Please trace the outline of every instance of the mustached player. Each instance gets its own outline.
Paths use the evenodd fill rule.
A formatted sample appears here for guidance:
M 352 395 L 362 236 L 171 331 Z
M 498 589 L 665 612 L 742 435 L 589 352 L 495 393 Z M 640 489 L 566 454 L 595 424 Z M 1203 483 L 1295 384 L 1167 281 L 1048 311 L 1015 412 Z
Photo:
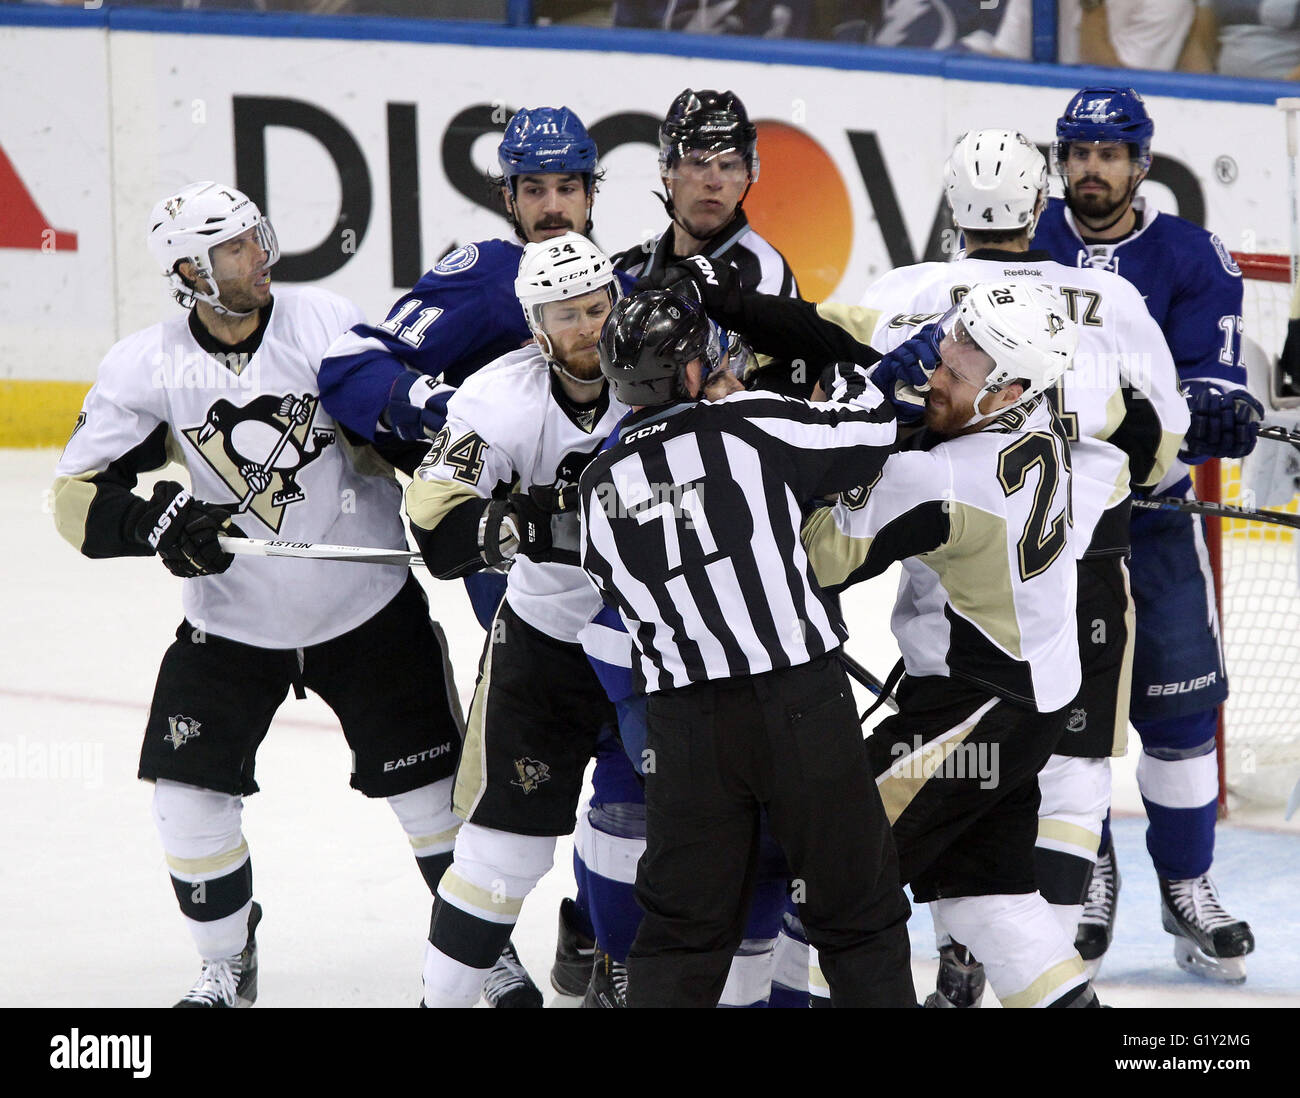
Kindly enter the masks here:
M 511 561 L 506 594 L 491 627 L 468 720 L 465 765 L 458 773 L 453 806 L 464 822 L 453 862 L 437 889 L 424 972 L 427 1006 L 471 1005 L 517 919 L 523 901 L 552 863 L 556 836 L 572 832 L 584 773 L 604 726 L 616 727 L 616 715 L 577 639 L 600 603 L 577 561 L 576 513 L 570 510 L 577 478 L 627 409 L 612 397 L 600 370 L 596 341 L 620 289 L 610 261 L 585 237 L 572 233 L 525 247 L 516 293 L 536 343 L 513 351 L 467 379 L 448 403 L 448 418 L 407 493 L 407 510 L 427 564 L 443 579 Z
M 888 273 L 865 292 L 862 307 L 879 313 L 869 343 L 886 355 L 876 374 L 905 389 L 912 382 L 923 392 L 936 356 L 931 339 L 907 336 L 913 322 L 950 309 L 974 283 L 1000 279 L 1040 283 L 1051 287 L 1062 310 L 1078 323 L 1079 345 L 1072 368 L 1046 395 L 1058 412 L 1070 443 L 1073 471 L 1072 518 L 1080 552 L 1078 618 L 1083 687 L 1071 704 L 1065 735 L 1040 775 L 1039 835 L 1035 853 L 1038 887 L 1073 938 L 1081 913 L 1111 793 L 1108 757 L 1125 754 L 1133 641 L 1127 568 L 1131 490 L 1150 489 L 1170 469 L 1189 419 L 1165 339 L 1133 286 L 1112 272 L 1061 265 L 1028 245 L 1047 199 L 1047 165 L 1041 154 L 1021 133 L 982 129 L 962 136 L 945 166 L 945 187 L 955 226 L 963 232 L 967 252 L 951 263 L 920 263 Z M 984 979 L 962 944 L 949 941 L 940 928 L 940 973 L 935 1005 L 976 1005 Z
M 1074 96 L 1057 122 L 1054 161 L 1066 187 L 1066 200 L 1050 200 L 1033 240 L 1062 264 L 1111 270 L 1135 285 L 1168 342 L 1192 416 L 1180 458 L 1154 488 L 1158 495 L 1192 496 L 1189 466 L 1211 459 L 1243 457 L 1252 451 L 1264 409 L 1248 391 L 1241 356 L 1242 274 L 1220 238 L 1185 220 L 1155 211 L 1136 192 L 1150 169 L 1154 125 L 1140 96 L 1125 87 L 1087 87 Z M 1175 961 L 1188 972 L 1227 982 L 1245 980 L 1245 956 L 1255 948 L 1250 926 L 1224 909 L 1211 878 L 1218 791 L 1216 748 L 1217 711 L 1228 696 L 1202 518 L 1172 511 L 1143 511 L 1133 517 L 1131 569 L 1137 632 L 1130 717 L 1142 740 L 1137 779 L 1148 817 L 1147 846 L 1160 886 L 1162 927 L 1175 936 Z M 1080 952 L 1098 960 L 1109 946 L 1120 879 L 1108 829 L 1103 838 L 1079 938 Z
M 235 188 L 200 181 L 155 205 L 149 220 L 148 248 L 186 313 L 128 337 L 109 350 L 58 466 L 53 508 L 59 532 L 87 557 L 156 556 L 181 579 L 184 618 L 161 664 L 141 752 L 139 777 L 154 784 L 153 813 L 185 924 L 202 959 L 201 975 L 177 1006 L 208 1008 L 249 1006 L 259 992 L 255 932 L 263 910 L 253 898 L 251 859 L 241 824 L 244 797 L 257 792 L 255 753 L 287 691 L 315 690 L 337 714 L 354 758 L 351 786 L 370 798 L 386 798 L 410 839 L 421 873 L 432 889 L 449 861 L 458 822 L 450 810 L 451 778 L 460 747 L 460 714 L 442 639 L 418 584 L 403 570 L 313 560 L 235 559 L 218 542 L 220 534 L 404 548 L 399 486 L 383 458 L 320 407 L 316 368 L 329 342 L 361 317 L 353 303 L 321 289 L 285 288 L 272 295 L 269 269 L 280 255 L 274 232 L 255 204 Z M 163 467 L 172 459 L 188 468 L 191 488 L 169 480 L 156 483 L 148 500 L 133 492 L 140 476 Z

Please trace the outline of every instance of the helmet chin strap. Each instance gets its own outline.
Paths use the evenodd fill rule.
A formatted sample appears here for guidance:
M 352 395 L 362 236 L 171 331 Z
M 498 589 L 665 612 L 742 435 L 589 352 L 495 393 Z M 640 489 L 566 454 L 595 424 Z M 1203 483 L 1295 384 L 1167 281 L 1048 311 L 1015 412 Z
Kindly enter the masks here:
M 603 383 L 605 379 L 603 373 L 594 378 L 581 378 L 571 373 L 556 359 L 547 354 L 548 361 L 553 371 L 565 378 L 577 384 L 594 386 Z
M 753 184 L 751 179 L 727 220 L 711 233 L 701 235 L 684 220 L 677 211 L 666 182 L 664 183 L 665 193 L 652 192 L 664 207 L 666 215 L 688 235 L 694 239 L 706 243 L 723 234 L 736 219 Z

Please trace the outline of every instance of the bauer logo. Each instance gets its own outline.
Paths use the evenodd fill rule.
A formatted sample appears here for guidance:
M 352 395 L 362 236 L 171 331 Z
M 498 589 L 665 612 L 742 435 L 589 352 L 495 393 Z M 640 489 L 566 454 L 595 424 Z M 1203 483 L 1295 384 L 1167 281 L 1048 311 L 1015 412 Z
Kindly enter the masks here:
M 1212 672 L 1193 679 L 1170 683 L 1150 685 L 1147 689 L 1147 696 L 1168 696 L 1193 692 L 1207 687 L 1217 682 L 1217 672 Z
M 444 275 L 456 274 L 469 269 L 474 266 L 478 259 L 479 253 L 475 244 L 468 244 L 449 253 L 436 263 L 433 269 L 434 273 Z

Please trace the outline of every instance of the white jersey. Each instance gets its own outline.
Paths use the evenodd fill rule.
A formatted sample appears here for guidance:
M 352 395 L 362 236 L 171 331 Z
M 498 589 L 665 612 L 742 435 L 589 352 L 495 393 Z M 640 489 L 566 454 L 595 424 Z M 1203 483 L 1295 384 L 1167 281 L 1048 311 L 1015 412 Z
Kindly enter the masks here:
M 533 486 L 576 486 L 580 475 L 628 409 L 605 388 L 592 408 L 576 411 L 563 397 L 558 381 L 543 355 L 534 345 L 508 353 L 466 379 L 447 404 L 447 423 L 407 491 L 407 508 L 413 524 L 428 530 L 469 497 L 489 498 L 511 489 L 525 493 Z M 515 557 L 508 576 L 506 601 L 525 623 L 553 638 L 573 644 L 599 607 L 600 600 L 584 571 L 576 565 L 535 562 L 520 554 Z
M 879 574 L 894 561 L 902 561 L 903 573 L 891 623 L 909 675 L 962 678 L 1008 700 L 1048 713 L 1062 708 L 1077 694 L 1081 680 L 1076 621 L 1077 571 L 1069 519 L 1070 478 L 1067 448 L 1059 423 L 1041 398 L 1024 407 L 1009 409 L 980 430 L 891 456 L 873 484 L 842 495 L 834 507 L 817 510 L 803 528 L 803 541 L 818 581 L 825 587 L 837 587 Z
M 1078 552 L 1115 553 L 1127 548 L 1129 485 L 1154 486 L 1173 463 L 1189 422 L 1186 402 L 1179 392 L 1176 368 L 1163 335 L 1132 283 L 1108 271 L 1059 265 L 1041 252 L 1015 253 L 987 249 L 949 263 L 931 262 L 895 269 L 868 288 L 861 303 L 864 310 L 878 312 L 869 342 L 876 349 L 886 353 L 911 336 L 917 324 L 928 323 L 957 303 L 972 285 L 992 281 L 1033 281 L 1047 284 L 1060 294 L 1065 310 L 1079 325 L 1079 343 L 1072 368 L 1048 395 L 1067 430 L 1073 462 L 1074 482 L 1073 508 Z
M 176 460 L 188 469 L 194 497 L 226 507 L 248 537 L 405 548 L 400 490 L 391 467 L 368 448 L 354 448 L 319 403 L 316 373 L 321 357 L 334 338 L 362 319 L 360 310 L 349 300 L 321 289 L 288 287 L 275 290 L 270 318 L 256 351 L 233 368 L 205 351 L 194 338 L 188 312 L 127 337 L 108 351 L 57 468 L 55 507 L 58 529 L 76 547 L 91 556 L 111 556 L 121 533 L 107 530 L 103 520 L 142 474 Z M 238 557 L 223 574 L 184 580 L 181 595 L 186 619 L 210 633 L 261 648 L 303 648 L 336 637 L 365 622 L 397 594 L 407 577 L 404 569 L 326 561 Z

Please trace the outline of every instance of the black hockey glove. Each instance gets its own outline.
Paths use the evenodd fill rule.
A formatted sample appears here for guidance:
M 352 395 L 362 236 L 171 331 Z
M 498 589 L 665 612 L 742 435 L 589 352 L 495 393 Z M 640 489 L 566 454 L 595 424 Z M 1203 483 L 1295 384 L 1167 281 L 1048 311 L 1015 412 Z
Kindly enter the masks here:
M 667 289 L 691 301 L 698 301 L 715 320 L 729 320 L 737 318 L 742 313 L 742 289 L 738 273 L 731 265 L 696 255 L 678 260 L 660 271 L 652 273 L 637 281 L 636 289 Z
M 1242 458 L 1254 449 L 1264 408 L 1248 391 L 1205 381 L 1189 381 L 1182 386 L 1188 401 L 1191 419 L 1183 444 L 1184 452 L 1195 457 Z
M 162 481 L 155 484 L 152 496 L 137 519 L 134 533 L 138 542 L 156 551 L 169 571 L 178 577 L 189 578 L 224 573 L 235 557 L 221 549 L 217 539 L 219 535 L 246 536 L 231 520 L 230 513 L 223 508 L 194 498 L 188 490 L 176 482 Z
M 494 566 L 521 554 L 537 562 L 578 564 L 577 513 L 571 506 L 565 510 L 566 496 L 576 494 L 576 489 L 569 489 L 567 493 L 548 488 L 533 488 L 529 495 L 515 493 L 504 499 L 490 501 L 480 521 L 479 544 L 482 557 L 489 566 Z

